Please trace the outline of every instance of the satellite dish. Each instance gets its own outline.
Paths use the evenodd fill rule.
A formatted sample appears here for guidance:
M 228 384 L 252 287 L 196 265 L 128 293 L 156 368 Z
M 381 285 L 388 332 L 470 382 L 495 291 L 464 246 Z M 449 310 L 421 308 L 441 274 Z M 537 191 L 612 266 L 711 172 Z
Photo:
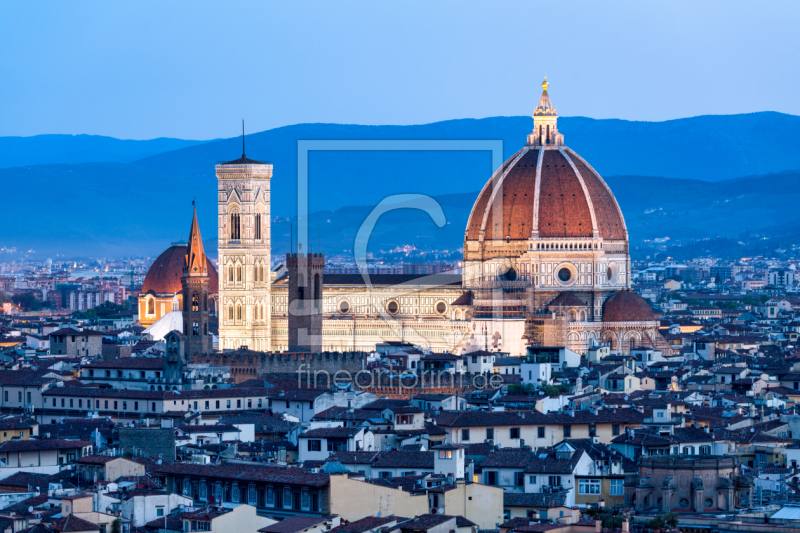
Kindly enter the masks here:
M 161 461 L 163 460 L 159 458 L 157 462 L 158 465 L 161 465 L 163 461 Z
M 29 506 L 28 508 L 28 512 L 30 515 L 33 511 L 34 510 L 33 506 Z

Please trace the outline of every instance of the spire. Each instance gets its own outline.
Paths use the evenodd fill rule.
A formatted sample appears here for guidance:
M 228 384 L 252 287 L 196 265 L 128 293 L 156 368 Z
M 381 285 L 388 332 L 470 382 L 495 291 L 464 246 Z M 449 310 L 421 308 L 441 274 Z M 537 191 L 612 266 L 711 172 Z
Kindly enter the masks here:
M 207 276 L 207 261 L 202 242 L 196 211 L 195 203 L 193 200 L 193 217 L 188 242 L 188 246 L 184 269 L 184 276 Z
M 243 149 L 242 158 L 245 159 L 246 159 L 245 150 L 245 136 L 244 123 L 244 119 L 242 119 L 242 139 Z
M 549 83 L 545 75 L 542 85 L 542 94 L 533 116 L 534 123 L 533 132 L 528 135 L 528 145 L 535 146 L 561 146 L 564 144 L 563 139 L 563 135 L 558 132 L 557 127 L 557 110 L 550 100 L 548 92 Z

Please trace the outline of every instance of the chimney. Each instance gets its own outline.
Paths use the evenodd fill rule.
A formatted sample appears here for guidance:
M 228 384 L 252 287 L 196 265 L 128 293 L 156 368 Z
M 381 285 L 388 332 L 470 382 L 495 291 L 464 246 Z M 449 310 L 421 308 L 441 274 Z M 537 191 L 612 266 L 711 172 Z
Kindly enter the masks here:
M 602 521 L 600 520 L 595 520 L 595 533 L 600 533 L 602 529 Z

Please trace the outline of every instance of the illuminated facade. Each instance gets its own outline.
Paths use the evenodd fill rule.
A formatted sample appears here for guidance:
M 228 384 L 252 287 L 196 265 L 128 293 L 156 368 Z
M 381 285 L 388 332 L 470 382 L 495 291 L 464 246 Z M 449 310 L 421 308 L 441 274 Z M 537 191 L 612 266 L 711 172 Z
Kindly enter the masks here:
M 270 248 L 270 181 L 273 169 L 272 164 L 251 160 L 244 155 L 239 159 L 215 166 L 218 183 L 218 261 L 220 271 L 219 326 L 219 349 L 226 350 L 247 347 L 252 350 L 269 351 L 271 347 Z

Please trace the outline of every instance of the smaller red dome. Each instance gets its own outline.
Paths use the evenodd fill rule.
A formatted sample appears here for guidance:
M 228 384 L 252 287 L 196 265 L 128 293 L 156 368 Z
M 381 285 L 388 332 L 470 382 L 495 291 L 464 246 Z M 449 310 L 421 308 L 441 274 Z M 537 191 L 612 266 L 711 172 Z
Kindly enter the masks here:
M 622 290 L 615 293 L 604 302 L 603 309 L 603 322 L 640 322 L 655 321 L 656 319 L 652 309 L 648 303 L 640 296 L 628 290 Z
M 182 291 L 181 279 L 188 247 L 187 245 L 173 245 L 162 253 L 152 264 L 145 277 L 141 291 L 144 294 L 151 291 L 156 294 L 173 294 Z M 218 293 L 218 275 L 211 260 L 206 257 L 209 279 L 209 293 L 214 294 Z

